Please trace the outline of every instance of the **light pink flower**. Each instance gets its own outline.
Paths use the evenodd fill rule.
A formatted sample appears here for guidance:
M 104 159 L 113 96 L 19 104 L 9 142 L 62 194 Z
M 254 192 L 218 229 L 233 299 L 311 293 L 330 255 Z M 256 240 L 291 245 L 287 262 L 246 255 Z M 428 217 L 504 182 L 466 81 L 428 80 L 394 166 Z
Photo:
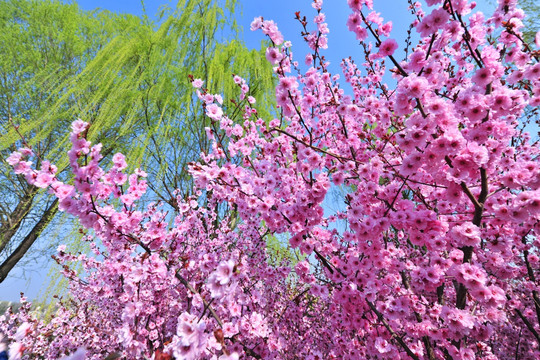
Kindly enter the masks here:
M 208 116 L 212 119 L 217 121 L 221 119 L 223 115 L 223 110 L 216 104 L 211 104 L 207 106 L 206 111 L 207 116 Z
M 386 353 L 390 351 L 391 351 L 392 347 L 390 343 L 386 340 L 380 337 L 377 337 L 375 341 L 375 347 L 379 353 Z
M 79 134 L 83 132 L 87 128 L 89 124 L 88 123 L 83 121 L 83 120 L 78 119 L 72 123 L 72 130 L 74 134 Z
M 192 83 L 193 87 L 197 88 L 201 88 L 204 82 L 203 80 L 199 79 L 194 79 Z
M 53 175 L 47 173 L 41 172 L 37 175 L 37 176 L 35 180 L 34 185 L 41 188 L 45 188 L 49 186 L 53 180 Z
M 20 162 L 22 158 L 22 154 L 19 152 L 16 151 L 10 154 L 10 155 L 6 160 L 9 165 L 14 166 Z
M 260 29 L 262 25 L 263 20 L 262 17 L 255 17 L 253 21 L 251 22 L 250 26 L 250 30 L 253 31 Z

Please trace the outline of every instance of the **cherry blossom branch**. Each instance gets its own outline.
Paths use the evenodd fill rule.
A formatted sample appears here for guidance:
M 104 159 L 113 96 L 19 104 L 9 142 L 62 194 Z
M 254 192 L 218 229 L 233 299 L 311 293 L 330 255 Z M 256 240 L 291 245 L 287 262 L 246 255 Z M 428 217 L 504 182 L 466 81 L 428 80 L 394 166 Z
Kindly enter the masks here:
M 364 23 L 367 27 L 370 32 L 375 38 L 377 42 L 377 45 L 379 45 L 383 42 L 380 39 L 379 35 L 376 33 L 371 25 L 367 20 L 364 15 L 362 11 L 358 11 L 361 16 Z M 404 70 L 394 57 L 393 55 L 388 55 L 388 56 L 392 62 L 396 67 L 401 75 L 407 78 L 408 74 L 405 70 Z
M 535 337 L 538 344 L 540 347 L 540 336 L 539 334 L 534 327 L 530 322 L 522 313 L 519 309 L 515 309 L 515 312 L 520 318 L 524 323 L 528 329 L 533 335 Z
M 400 345 L 412 359 L 416 360 L 420 360 L 418 356 L 412 352 L 401 336 L 400 336 L 391 328 L 389 324 L 386 320 L 381 312 L 377 310 L 373 303 L 366 299 L 366 302 L 371 309 L 377 316 L 378 320 L 381 322 L 391 335 Z
M 215 319 L 221 329 L 223 326 L 223 322 L 215 311 L 211 306 L 197 290 L 183 277 L 180 274 L 181 269 L 179 269 L 175 272 L 175 276 L 192 294 L 197 295 L 199 295 L 202 301 L 205 308 L 209 310 L 213 318 Z
M 426 350 L 429 360 L 435 360 L 435 354 L 429 338 L 427 335 L 422 337 L 422 340 L 426 349 Z M 402 282 L 405 288 L 405 289 L 410 290 L 410 285 L 409 280 L 405 271 L 401 271 L 400 273 L 402 278 Z M 416 311 L 413 312 L 418 323 L 421 323 L 423 320 L 421 315 Z
M 529 252 L 528 250 L 524 250 L 523 252 L 528 274 L 529 280 L 535 284 L 536 284 L 536 279 L 534 273 L 534 272 L 528 259 Z M 537 290 L 533 290 L 532 292 L 533 296 L 533 300 L 536 312 L 537 318 L 540 325 L 540 298 Z
M 463 40 L 464 40 L 470 52 L 470 54 L 480 68 L 484 67 L 483 63 L 481 59 L 481 55 L 477 49 L 473 50 L 470 41 L 472 37 L 460 14 L 454 11 L 451 0 L 446 0 L 449 5 L 450 9 L 450 13 L 455 20 L 459 21 L 460 25 L 464 30 Z
M 175 276 L 193 295 L 199 295 L 204 305 L 205 309 L 209 309 L 208 310 L 221 328 L 223 327 L 223 323 L 219 316 L 213 308 L 195 288 L 183 277 L 180 274 L 181 269 L 179 269 L 175 272 Z M 151 255 L 152 251 L 141 241 L 136 237 L 130 234 L 125 234 L 117 228 L 115 228 L 118 233 L 135 241 L 135 243 L 143 248 L 147 254 Z M 91 202 L 93 209 L 97 215 L 101 217 L 106 223 L 110 224 L 110 221 L 98 211 L 92 196 L 90 196 Z M 167 266 L 170 270 L 168 264 Z
M 428 49 L 426 53 L 425 59 L 426 61 L 429 57 L 431 53 L 434 42 L 437 36 L 437 33 L 433 33 L 433 35 L 432 35 Z M 418 75 L 419 76 L 421 76 L 424 70 L 424 67 L 422 67 L 419 72 Z
M 523 38 L 512 29 L 511 24 L 507 24 L 506 28 L 505 28 L 508 33 L 515 36 L 516 38 L 520 40 L 525 49 L 525 51 L 529 52 L 538 63 L 540 61 L 540 57 L 534 52 Z
M 397 191 L 395 196 L 385 212 L 384 217 L 386 217 L 391 209 L 392 209 L 395 202 L 401 193 L 401 191 L 405 185 L 409 177 L 408 175 L 404 180 L 398 191 Z
M 317 147 L 309 144 L 293 135 L 279 128 L 273 128 L 269 130 L 271 131 L 270 132 L 276 131 L 281 133 L 291 138 L 307 147 L 308 147 L 314 150 L 328 155 L 333 157 L 337 159 L 341 162 L 346 161 L 354 161 L 353 159 L 347 158 L 327 151 Z
M 478 227 L 482 226 L 481 225 L 482 217 L 484 208 L 484 204 L 487 198 L 489 192 L 488 188 L 487 173 L 484 168 L 480 168 L 481 178 L 481 191 L 479 197 L 476 201 L 475 206 L 475 210 L 472 223 Z M 464 309 L 466 305 L 466 299 L 468 290 L 464 284 L 460 283 L 458 287 L 456 301 L 456 307 L 460 309 Z M 471 261 L 473 252 L 473 247 L 469 246 L 465 246 L 462 248 L 463 252 L 463 263 L 468 263 Z M 464 189 L 468 189 L 465 185 Z

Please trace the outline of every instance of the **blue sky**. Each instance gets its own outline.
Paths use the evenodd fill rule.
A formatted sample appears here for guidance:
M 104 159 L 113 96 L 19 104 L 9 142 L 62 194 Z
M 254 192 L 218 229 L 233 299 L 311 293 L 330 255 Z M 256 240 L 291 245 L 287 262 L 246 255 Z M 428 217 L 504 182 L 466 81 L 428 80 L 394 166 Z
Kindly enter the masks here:
M 292 41 L 296 60 L 302 62 L 307 50 L 300 36 L 301 26 L 294 18 L 295 11 L 299 11 L 311 21 L 315 13 L 310 0 L 274 0 L 270 1 L 256 0 L 242 0 L 242 14 L 236 14 L 238 24 L 244 29 L 243 34 L 244 40 L 249 47 L 258 49 L 264 37 L 262 32 L 250 32 L 249 27 L 254 17 L 259 16 L 276 21 L 286 40 Z M 350 56 L 358 60 L 362 60 L 363 52 L 352 34 L 347 29 L 345 23 L 350 12 L 346 0 L 326 0 L 322 10 L 326 15 L 330 30 L 329 39 L 329 50 L 322 53 L 332 64 L 330 70 L 335 73 L 339 72 L 339 63 L 341 59 Z M 17 268 L 4 283 L 0 284 L 0 300 L 18 301 L 21 290 L 31 299 L 37 296 L 41 287 L 47 285 L 47 274 L 50 262 L 44 261 L 25 268 L 26 274 Z M 392 20 L 394 27 L 392 35 L 399 43 L 403 43 L 411 16 L 407 10 L 407 0 L 375 0 L 375 9 L 387 20 Z M 77 2 L 83 10 L 92 10 L 96 8 L 100 8 L 115 12 L 128 13 L 141 16 L 144 12 L 140 0 L 81 0 Z M 161 5 L 174 7 L 175 1 L 165 0 L 146 0 L 145 5 L 147 15 L 153 20 Z M 485 0 L 480 0 L 478 8 L 487 14 L 491 13 L 493 7 Z M 398 55 L 404 54 L 398 50 Z
M 259 49 L 261 40 L 265 37 L 260 31 L 252 32 L 248 29 L 254 17 L 259 16 L 274 20 L 283 34 L 285 39 L 292 41 L 297 60 L 302 61 L 307 50 L 300 36 L 301 27 L 298 21 L 294 20 L 296 10 L 300 11 L 310 22 L 315 14 L 315 10 L 311 6 L 311 0 L 240 0 L 242 13 L 236 14 L 238 24 L 244 29 L 243 36 L 248 47 Z M 324 56 L 332 62 L 331 70 L 339 72 L 339 64 L 342 58 L 352 56 L 361 59 L 363 55 L 362 50 L 354 36 L 346 27 L 345 23 L 350 12 L 346 0 L 324 0 L 323 11 L 326 15 L 330 29 L 329 40 L 329 50 Z M 375 10 L 381 13 L 384 18 L 393 22 L 394 28 L 392 35 L 400 44 L 405 37 L 408 26 L 412 18 L 407 9 L 407 0 L 375 0 Z M 137 15 L 143 15 L 143 8 L 140 0 L 81 0 L 76 1 L 83 10 L 91 10 L 98 8 Z M 162 5 L 172 7 L 176 4 L 176 0 L 145 0 L 144 5 L 148 17 L 153 18 Z M 489 0 L 478 0 L 477 8 L 487 14 L 492 12 L 493 6 Z

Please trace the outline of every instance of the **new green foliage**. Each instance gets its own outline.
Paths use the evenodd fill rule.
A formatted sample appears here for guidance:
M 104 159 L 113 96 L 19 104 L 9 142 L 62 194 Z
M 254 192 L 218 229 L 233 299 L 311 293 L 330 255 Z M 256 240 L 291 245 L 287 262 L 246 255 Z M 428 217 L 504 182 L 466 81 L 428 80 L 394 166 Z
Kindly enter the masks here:
M 238 1 L 201 0 L 197 1 L 180 0 L 174 9 L 164 9 L 156 23 L 145 18 L 104 12 L 83 12 L 76 6 L 53 1 L 12 0 L 0 3 L 2 34 L 0 46 L 14 55 L 0 60 L 2 102 L 1 107 L 0 147 L 3 159 L 15 148 L 12 144 L 21 145 L 21 135 L 44 158 L 66 165 L 65 149 L 69 146 L 67 125 L 77 117 L 91 122 L 90 141 L 102 143 L 108 154 L 123 152 L 133 159 L 132 168 L 144 163 L 153 189 L 148 198 L 164 200 L 174 207 L 172 189 L 180 188 L 185 196 L 191 192 L 191 182 L 186 170 L 186 164 L 197 159 L 200 153 L 208 150 L 205 129 L 210 123 L 196 97 L 188 75 L 203 79 L 209 92 L 222 94 L 224 99 L 236 98 L 240 92 L 231 75 L 237 74 L 247 79 L 251 88 L 250 94 L 256 98 L 263 118 L 271 111 L 273 80 L 271 67 L 265 59 L 263 52 L 250 50 L 238 39 L 240 35 L 234 16 L 239 6 Z M 21 188 L 2 206 L 11 211 L 28 191 L 12 173 L 8 165 L 2 160 L 2 182 L 7 184 L 0 191 L 9 192 L 14 182 Z M 15 245 L 29 226 L 43 215 L 48 200 L 37 201 L 37 192 L 32 198 L 31 206 L 19 222 L 21 236 L 7 239 Z M 35 212 L 32 221 L 25 216 Z M 0 254 L 0 261 L 10 254 Z
M 249 51 L 238 38 L 237 25 L 232 19 L 238 6 L 237 1 L 204 0 L 200 1 L 179 1 L 175 10 L 165 10 L 158 25 L 142 21 L 136 29 L 118 36 L 99 52 L 81 73 L 59 86 L 67 90 L 60 101 L 50 108 L 50 113 L 57 113 L 65 109 L 70 118 L 79 117 L 91 122 L 91 139 L 103 142 L 105 147 L 111 139 L 115 145 L 115 150 L 129 153 L 136 166 L 141 163 L 149 164 L 153 189 L 164 200 L 169 201 L 171 197 L 170 189 L 180 188 L 189 193 L 191 186 L 185 168 L 186 163 L 197 159 L 201 151 L 205 151 L 208 145 L 204 128 L 211 125 L 196 98 L 188 76 L 201 77 L 210 93 L 222 93 L 225 99 L 235 98 L 239 92 L 238 86 L 233 82 L 232 75 L 238 74 L 248 79 L 252 90 L 252 95 L 258 99 L 261 109 L 270 109 L 271 90 L 273 81 L 271 68 L 261 51 Z M 76 99 L 76 106 L 65 106 L 71 99 Z M 35 128 L 40 126 L 36 121 L 28 125 Z M 61 151 L 63 146 L 55 149 Z
M 43 191 L 27 185 L 24 180 L 15 175 L 4 159 L 18 146 L 22 146 L 21 135 L 25 137 L 36 153 L 40 154 L 41 159 L 53 157 L 50 150 L 59 145 L 58 139 L 68 121 L 62 113 L 50 113 L 49 109 L 62 97 L 63 91 L 53 91 L 63 81 L 77 75 L 104 45 L 118 33 L 123 31 L 127 23 L 118 15 L 102 13 L 83 13 L 75 6 L 52 1 L 11 0 L 0 2 L 0 46 L 3 55 L 0 59 L 0 283 L 52 220 L 57 212 L 56 203 L 43 196 Z M 29 127 L 31 118 L 39 126 Z M 68 101 L 65 106 L 71 106 L 74 102 Z M 41 131 L 46 128 L 50 129 L 46 134 Z
M 540 31 L 540 3 L 536 0 L 519 0 L 519 5 L 524 11 L 526 15 L 524 22 L 525 27 L 524 31 L 524 38 L 525 42 L 529 44 L 534 46 L 534 42 L 536 33 Z

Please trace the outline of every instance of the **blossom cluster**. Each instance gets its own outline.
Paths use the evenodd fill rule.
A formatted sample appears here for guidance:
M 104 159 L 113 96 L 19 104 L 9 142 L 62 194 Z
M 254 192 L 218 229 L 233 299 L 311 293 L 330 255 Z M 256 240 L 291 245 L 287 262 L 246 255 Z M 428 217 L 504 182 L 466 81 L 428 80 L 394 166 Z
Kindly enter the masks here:
M 374 11 L 377 0 L 347 0 L 351 10 L 347 25 L 366 50 L 361 66 L 349 58 L 342 62 L 343 75 L 353 92 L 348 95 L 320 53 L 327 45 L 328 29 L 320 0 L 313 1 L 315 30 L 304 34 L 313 52 L 306 57 L 307 71 L 294 62 L 291 44 L 285 40 L 274 22 L 256 18 L 250 28 L 261 31 L 272 40 L 265 57 L 275 66 L 277 118 L 261 120 L 246 80 L 234 77 L 242 95 L 228 107 L 219 94 L 209 94 L 195 78 L 192 84 L 212 124 L 206 130 L 213 146 L 188 168 L 196 183 L 193 197 L 175 199 L 173 216 L 156 203 L 141 209 L 136 205 L 147 189 L 146 175 L 141 169 L 129 174 L 125 156 L 114 154 L 109 171 L 101 167 L 101 145 L 92 145 L 85 137 L 89 124 L 79 120 L 73 123 L 69 156 L 74 184 L 58 181 L 55 166 L 43 161 L 40 170 L 32 168 L 30 148 L 15 152 L 7 161 L 34 186 L 47 187 L 59 199 L 61 209 L 79 218 L 95 255 L 69 254 L 61 247 L 56 258 L 70 282 L 70 297 L 60 301 L 57 314 L 47 323 L 25 311 L 9 317 L 0 330 L 13 338 L 20 323 L 31 324 L 25 337 L 16 337 L 26 357 L 60 358 L 84 346 L 88 358 L 101 359 L 115 352 L 127 358 L 182 359 L 536 359 L 540 357 L 540 257 L 539 226 L 540 212 L 540 148 L 524 129 L 531 109 L 540 105 L 540 53 L 521 39 L 523 13 L 512 0 L 501 0 L 491 18 L 477 11 L 469 0 L 427 0 L 425 9 L 419 2 L 409 3 L 419 41 L 415 47 L 407 46 L 407 59 L 397 60 L 398 43 L 390 37 L 393 26 Z M 272 261 L 267 241 L 270 237 L 286 238 L 289 256 L 279 263 Z M 341 194 L 342 209 L 330 214 L 322 203 L 335 190 Z M 226 113 L 243 112 L 243 122 L 235 123 Z M 387 70 L 393 74 L 396 86 L 382 83 Z M 80 263 L 85 271 L 78 274 L 69 264 Z M 308 22 L 297 13 L 297 18 L 305 28 Z

